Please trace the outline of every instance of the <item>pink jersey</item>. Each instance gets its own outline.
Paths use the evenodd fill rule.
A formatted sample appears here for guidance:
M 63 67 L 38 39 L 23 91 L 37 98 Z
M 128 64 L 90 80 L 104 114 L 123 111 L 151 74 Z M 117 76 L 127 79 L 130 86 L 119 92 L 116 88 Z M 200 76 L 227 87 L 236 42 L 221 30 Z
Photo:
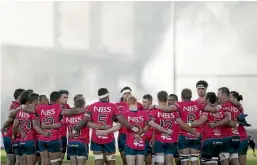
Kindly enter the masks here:
M 128 111 L 129 111 L 129 108 L 127 103 L 122 101 L 119 102 L 115 104 L 118 108 L 121 113 L 122 114 L 123 114 Z M 126 134 L 126 127 L 122 126 L 119 131 L 119 134 Z M 144 109 L 142 104 L 138 102 L 137 101 L 138 110 L 142 110 Z
M 60 128 L 61 136 L 64 137 L 66 136 L 67 128 L 68 127 L 64 126 Z M 72 108 L 68 105 L 70 104 L 63 104 L 65 105 L 61 105 L 62 110 L 66 109 L 70 109 Z
M 38 115 L 40 124 L 44 121 L 47 124 L 59 123 L 61 119 L 61 112 L 62 110 L 60 104 L 46 104 L 44 105 L 39 105 L 36 109 L 36 114 Z M 49 132 L 51 132 L 51 136 L 49 138 L 42 135 L 39 135 L 39 140 L 48 141 L 56 140 L 60 139 L 61 135 L 60 130 L 58 129 L 50 129 Z
M 180 118 L 180 116 L 178 112 L 166 113 L 158 109 L 154 109 L 150 111 L 150 115 L 153 120 L 162 127 L 166 129 L 170 129 L 174 131 L 172 132 L 178 132 L 178 128 L 176 120 L 178 118 Z M 160 132 L 156 130 L 155 133 L 155 140 L 165 143 L 172 143 L 177 142 L 178 138 L 178 135 L 176 134 L 168 135 Z
M 91 119 L 95 124 L 104 125 L 108 125 L 112 127 L 113 125 L 113 120 L 115 116 L 120 114 L 120 113 L 116 105 L 112 103 L 108 102 L 99 101 L 90 105 L 88 108 L 88 113 L 91 117 Z M 95 143 L 102 144 L 107 144 L 113 141 L 114 139 L 114 134 L 112 133 L 105 136 L 100 136 L 96 135 L 96 130 L 93 129 L 91 138 Z
M 149 115 L 147 111 L 143 111 L 139 110 L 137 111 L 128 111 L 122 115 L 124 115 L 124 116 L 127 120 L 130 123 L 134 126 L 140 128 L 144 128 L 144 127 L 149 120 Z M 131 148 L 134 149 L 139 150 L 143 150 L 145 147 L 145 142 L 144 138 L 140 138 L 139 140 L 136 140 L 134 136 L 135 133 L 131 130 L 128 130 L 127 128 L 126 135 L 126 145 Z
M 222 108 L 224 112 L 229 112 L 231 115 L 231 121 L 237 122 L 237 118 L 240 113 L 239 109 L 234 105 L 230 102 L 228 101 L 222 104 Z M 223 127 L 222 131 L 224 135 L 231 136 L 239 136 L 238 127 L 235 128 Z
M 154 132 L 154 128 L 150 127 L 146 133 L 145 133 L 143 137 L 145 139 L 143 140 L 150 141 L 152 139 Z M 149 114 L 150 114 L 150 110 L 143 110 L 145 111 Z
M 204 108 L 207 104 L 207 103 L 206 99 L 202 99 L 198 98 L 197 100 L 194 100 Z
M 61 121 L 62 122 L 60 122 L 63 126 L 68 127 L 68 132 L 72 134 L 72 131 L 73 129 L 76 125 L 77 124 L 81 121 L 82 118 L 83 120 L 84 114 L 79 114 L 77 115 L 68 117 L 64 117 Z M 68 140 L 71 141 L 79 141 L 83 143 L 89 143 L 89 128 L 87 127 L 83 127 L 81 130 L 77 131 L 77 133 L 73 135 L 75 137 L 70 138 L 70 136 Z
M 219 111 L 215 113 L 208 112 L 204 112 L 201 114 L 207 117 L 207 121 L 203 124 L 202 135 L 202 139 L 217 138 L 223 138 L 223 134 L 222 136 L 221 131 L 222 128 L 221 127 L 211 128 L 209 127 L 209 123 L 213 122 L 215 123 L 221 121 L 225 116 L 223 110 L 219 110 Z
M 240 136 L 240 140 L 245 140 L 249 137 L 248 136 L 247 132 L 244 126 L 240 125 L 238 127 L 238 131 Z M 241 108 L 239 109 L 240 113 L 244 113 L 244 112 L 243 108 Z
M 196 101 L 186 101 L 182 102 L 177 102 L 176 104 L 179 110 L 180 115 L 183 121 L 186 123 L 193 122 L 191 121 L 198 120 L 200 117 L 201 111 L 203 106 L 197 103 L 199 102 Z M 187 137 L 194 137 L 196 136 L 192 135 L 186 131 L 181 129 L 180 134 Z M 201 132 L 201 126 L 199 127 L 194 128 L 197 132 Z
M 19 126 L 20 126 L 22 131 L 26 133 L 26 136 L 25 137 L 20 139 L 22 141 L 35 140 L 36 138 L 36 134 L 37 134 L 34 128 L 33 129 L 33 125 L 32 121 L 35 120 L 36 120 L 36 118 L 35 114 L 25 112 L 22 110 L 21 110 L 17 113 L 16 118 L 19 119 Z
M 2 136 L 5 137 L 12 137 L 12 130 L 13 122 L 12 125 L 11 123 L 9 127 L 8 127 L 6 132 L 4 132 Z M 12 101 L 12 102 L 9 108 L 9 112 L 11 109 L 15 109 L 20 106 L 20 103 L 17 101 Z

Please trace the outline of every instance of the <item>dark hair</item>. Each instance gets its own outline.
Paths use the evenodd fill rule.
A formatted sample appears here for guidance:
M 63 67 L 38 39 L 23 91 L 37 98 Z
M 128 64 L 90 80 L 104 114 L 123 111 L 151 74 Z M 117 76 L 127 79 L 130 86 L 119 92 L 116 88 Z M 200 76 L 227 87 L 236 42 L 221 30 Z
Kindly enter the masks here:
M 29 93 L 35 92 L 31 89 L 27 89 L 26 91 L 31 92 Z
M 65 94 L 69 95 L 69 92 L 66 90 L 60 90 L 59 92 L 62 94 L 60 95 Z
M 30 103 L 34 102 L 32 101 L 38 100 L 39 94 L 34 93 L 30 93 L 28 96 L 28 101 L 26 102 Z
M 213 104 L 217 101 L 217 97 L 215 93 L 216 92 L 208 92 L 206 95 L 206 99 L 210 101 L 211 104 Z
M 230 93 L 230 92 L 228 88 L 226 87 L 222 87 L 217 90 L 221 91 L 224 95 L 225 93 L 228 97 Z
M 21 93 L 20 102 L 21 106 L 23 104 L 26 104 L 28 100 L 28 97 L 31 92 L 27 91 L 25 91 Z
M 243 96 L 241 95 L 239 95 L 239 93 L 235 91 L 231 91 L 230 94 L 234 95 L 232 96 L 234 97 L 238 100 L 236 101 L 242 101 L 243 100 Z
M 110 92 L 108 90 L 107 88 L 100 88 L 98 91 L 98 96 L 102 96 Z
M 181 97 L 184 99 L 191 99 L 192 97 L 192 91 L 190 89 L 186 88 L 184 89 L 183 89 L 181 93 Z
M 150 101 L 154 100 L 153 99 L 151 95 L 149 94 L 147 94 L 143 96 L 143 99 L 148 99 Z
M 132 91 L 130 87 L 127 86 L 125 87 L 121 90 L 121 94 L 124 90 L 128 90 Z
M 168 98 L 168 93 L 165 91 L 160 91 L 159 93 L 158 91 L 157 97 L 160 102 L 167 102 Z
M 175 94 L 170 94 L 169 97 L 174 97 L 177 102 L 178 100 L 178 96 Z
M 78 98 L 75 102 L 75 107 L 77 108 L 81 108 L 85 105 L 85 101 L 84 100 L 79 98 L 79 100 Z
M 196 87 L 200 85 L 202 85 L 206 88 L 208 88 L 208 83 L 204 80 L 200 80 L 196 83 Z
M 74 96 L 74 102 L 79 98 L 84 96 L 82 94 L 78 94 Z
M 53 103 L 57 102 L 61 97 L 61 93 L 57 91 L 53 91 L 50 95 L 50 102 Z
M 20 96 L 22 92 L 26 91 L 25 90 L 20 88 L 18 89 L 16 89 L 13 95 L 15 100 L 19 97 L 17 96 Z
M 47 98 L 47 96 L 45 95 L 40 95 L 39 98 L 40 102 L 41 101 L 45 98 Z

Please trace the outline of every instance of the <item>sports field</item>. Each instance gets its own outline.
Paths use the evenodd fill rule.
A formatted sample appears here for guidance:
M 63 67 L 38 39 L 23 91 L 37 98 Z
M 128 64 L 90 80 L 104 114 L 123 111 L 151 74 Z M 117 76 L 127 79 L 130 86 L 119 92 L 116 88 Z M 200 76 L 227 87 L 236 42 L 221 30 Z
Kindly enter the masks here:
M 252 149 L 251 151 L 250 149 L 248 152 L 248 160 L 247 165 L 257 165 L 257 157 L 253 157 Z M 6 164 L 6 155 L 4 150 L 1 150 L 1 164 L 4 165 Z M 92 153 L 90 153 L 89 159 L 86 164 L 87 165 L 94 165 L 94 159 L 92 155 Z M 117 165 L 121 165 L 122 163 L 121 164 L 121 159 L 119 155 L 119 153 L 117 153 L 116 162 Z M 67 165 L 70 164 L 69 161 L 65 160 L 63 164 Z

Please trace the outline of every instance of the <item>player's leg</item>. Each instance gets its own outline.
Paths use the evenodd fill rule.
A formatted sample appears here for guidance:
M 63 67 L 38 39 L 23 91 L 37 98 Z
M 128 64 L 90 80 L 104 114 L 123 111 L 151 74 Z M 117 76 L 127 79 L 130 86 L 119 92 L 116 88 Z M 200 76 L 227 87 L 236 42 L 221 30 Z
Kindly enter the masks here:
M 88 157 L 88 144 L 83 143 L 79 142 L 77 142 L 78 146 L 79 146 L 77 150 L 76 149 L 77 160 L 77 164 L 80 165 L 85 165 L 86 161 Z
M 145 155 L 141 154 L 137 154 L 136 157 L 136 165 L 144 165 Z
M 20 146 L 20 142 L 14 142 L 13 145 L 13 150 L 15 157 L 15 165 L 22 165 L 21 160 L 22 153 L 21 152 Z
M 13 152 L 13 143 L 11 138 L 9 137 L 3 137 L 3 141 L 5 150 L 6 151 L 7 159 L 7 165 L 14 165 L 15 163 L 15 156 Z
M 239 158 L 240 144 L 240 138 L 239 136 L 235 136 L 233 137 L 232 138 L 232 142 L 230 147 L 231 147 L 233 151 L 231 152 L 230 157 L 230 161 L 231 165 L 239 165 L 239 160 L 238 156 Z
M 20 147 L 21 154 L 20 161 L 21 159 L 21 164 L 23 165 L 27 165 L 26 151 L 25 146 L 25 142 L 20 142 L 19 149 Z
M 31 141 L 26 141 L 23 147 L 24 147 L 25 151 L 26 158 L 27 162 L 27 165 L 35 165 L 36 163 L 36 153 L 37 151 L 36 146 L 36 142 L 33 140 L 29 140 Z
M 240 144 L 239 159 L 240 165 L 246 165 L 247 158 L 246 154 L 247 156 L 248 146 L 248 139 L 244 139 L 246 140 L 242 140 L 241 139 Z
M 72 157 L 71 155 L 69 156 L 71 165 L 78 165 L 77 158 L 77 156 L 73 155 Z
M 65 136 L 63 137 L 61 137 L 61 158 L 60 165 L 61 165 L 65 155 L 67 148 L 67 137 Z
M 124 134 L 119 134 L 118 139 L 118 146 L 121 158 L 123 162 L 123 165 L 127 165 L 127 163 L 125 153 L 124 151 L 125 147 L 126 139 L 126 135 Z
M 180 135 L 179 137 L 178 144 L 178 149 L 179 157 L 181 161 L 181 165 L 189 165 L 190 151 L 190 145 L 188 141 L 185 136 Z
M 164 165 L 165 158 L 164 153 L 164 144 L 162 142 L 156 141 L 155 141 L 153 145 L 154 151 L 155 165 Z
M 166 143 L 165 146 L 166 146 L 165 157 L 165 165 L 173 165 L 173 162 L 174 156 L 177 150 L 177 143 Z
M 152 165 L 152 146 L 151 148 L 150 143 L 151 142 L 147 141 L 145 143 L 146 150 L 145 161 L 145 165 Z
M 203 140 L 201 144 L 201 161 L 202 165 L 211 165 L 212 163 L 212 155 L 213 143 L 212 139 L 205 139 L 207 140 Z
M 210 147 L 210 150 L 212 150 L 212 160 L 211 158 L 212 165 L 218 165 L 219 159 L 219 155 L 221 150 L 222 144 L 222 139 L 220 139 L 216 138 L 218 139 L 213 139 L 214 141 L 212 143 L 212 147 Z
M 60 140 L 54 140 L 49 142 L 48 141 L 47 148 L 47 149 L 49 153 L 49 157 L 51 165 L 59 165 L 61 160 L 61 147 Z
M 128 165 L 136 165 L 136 151 L 127 146 L 125 146 L 124 151 L 124 152 L 126 156 L 126 160 Z
M 104 152 L 106 156 L 106 160 L 108 161 L 109 165 L 115 165 L 115 155 L 116 151 L 115 140 L 111 141 L 113 142 L 103 145 L 104 149 Z
M 77 165 L 78 163 L 77 164 L 77 159 L 75 151 L 75 150 L 74 146 L 75 148 L 74 142 L 69 142 L 67 148 L 67 156 L 69 156 L 69 158 L 71 165 Z
M 104 161 L 103 154 L 104 153 L 103 146 L 100 144 L 94 143 L 96 142 L 91 141 L 91 145 L 90 148 L 91 146 L 91 151 L 93 151 L 94 158 L 95 162 L 95 165 L 104 165 Z
M 190 159 L 191 165 L 198 165 L 199 156 L 200 154 L 201 144 L 201 140 L 202 138 L 200 137 L 196 139 L 193 139 L 189 142 L 191 143 L 190 146 Z
M 231 151 L 230 147 L 231 147 L 230 145 L 231 141 L 231 137 L 225 137 L 227 138 L 223 138 L 222 141 L 221 154 L 220 152 L 219 157 L 221 165 L 229 165 L 230 159 L 230 151 L 231 153 L 230 149 Z

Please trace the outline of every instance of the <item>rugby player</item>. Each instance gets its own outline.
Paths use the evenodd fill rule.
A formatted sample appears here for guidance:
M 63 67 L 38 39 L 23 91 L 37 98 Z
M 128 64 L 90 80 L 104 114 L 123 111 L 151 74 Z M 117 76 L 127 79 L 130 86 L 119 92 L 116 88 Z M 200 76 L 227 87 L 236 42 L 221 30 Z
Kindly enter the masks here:
M 13 141 L 12 138 L 12 126 L 16 113 L 14 116 L 10 117 L 9 116 L 7 120 L 3 125 L 2 132 L 4 147 L 5 150 L 7 155 L 7 165 L 19 165 L 20 163 L 20 158 L 21 154 L 19 148 L 19 141 Z M 16 89 L 14 92 L 13 96 L 15 101 L 12 101 L 11 106 L 10 104 L 9 112 L 17 109 L 17 111 L 21 108 L 20 105 L 20 97 L 19 97 L 23 91 L 26 91 L 23 89 Z
M 152 161 L 154 156 L 152 150 L 153 152 L 152 146 L 154 139 L 154 130 L 151 126 L 146 133 L 145 133 L 143 137 L 145 141 L 146 145 L 146 149 L 145 164 L 148 165 L 152 165 L 153 161 Z M 147 94 L 143 96 L 143 106 L 145 111 L 149 111 L 147 112 L 150 113 L 150 109 L 149 108 L 152 104 L 152 100 L 153 100 L 152 96 L 149 94 Z
M 22 154 L 28 165 L 35 165 L 36 163 L 37 144 L 36 133 L 35 129 L 40 133 L 44 135 L 49 137 L 51 133 L 46 132 L 39 127 L 35 114 L 25 112 L 21 109 L 17 114 L 13 126 L 13 131 L 14 137 L 16 137 L 18 130 L 18 126 L 19 128 L 20 126 L 22 134 L 21 132 L 20 146 Z M 21 98 L 26 101 L 27 99 L 26 104 L 32 104 L 32 106 L 37 106 L 38 102 L 38 99 L 39 95 L 35 93 L 31 93 L 26 92 L 22 93 Z
M 40 95 L 39 98 L 39 104 L 49 104 L 49 100 L 47 96 L 45 95 Z
M 248 135 L 246 130 L 245 127 L 239 124 L 238 128 L 238 132 L 240 136 L 240 140 L 239 155 L 239 159 L 240 165 L 246 165 L 247 158 L 248 144 Z M 239 95 L 239 93 L 235 91 L 231 91 L 230 94 L 230 99 L 233 99 L 238 101 L 239 103 L 242 99 L 243 101 L 243 96 L 241 95 Z M 243 108 L 240 108 L 240 113 L 244 113 L 244 112 Z
M 200 104 L 204 106 L 205 104 L 206 106 L 206 92 L 208 87 L 208 83 L 204 80 L 201 80 L 197 82 L 196 85 L 197 90 L 198 98 L 196 101 Z
M 220 160 L 222 165 L 229 165 L 231 162 L 231 165 L 238 165 L 239 163 L 238 156 L 240 144 L 240 138 L 238 130 L 238 127 L 235 127 L 235 126 L 237 122 L 237 118 L 240 113 L 239 109 L 233 104 L 229 101 L 229 95 L 230 93 L 228 88 L 226 87 L 222 87 L 218 89 L 218 97 L 222 107 L 224 113 L 228 115 L 231 121 L 226 127 L 222 127 L 221 132 L 221 133 L 224 137 L 222 140 L 222 146 L 220 156 L 219 154 Z M 210 127 L 214 128 L 221 124 L 219 122 L 215 123 L 210 123 Z
M 168 104 L 169 106 L 174 105 L 178 102 L 178 98 L 176 94 L 170 94 L 168 98 Z M 178 130 L 178 131 L 174 131 L 172 136 L 175 137 L 177 137 L 177 139 L 175 143 L 175 145 L 176 147 L 178 142 L 179 133 L 179 129 L 180 129 L 178 124 L 176 124 L 175 127 L 178 127 L 174 129 L 177 130 Z M 176 148 L 176 150 L 173 156 L 175 160 L 176 165 L 180 165 L 181 163 L 180 161 L 178 152 L 177 147 Z
M 127 99 L 132 95 L 132 91 L 130 87 L 126 86 L 121 91 L 122 96 L 120 102 L 116 103 L 116 104 L 118 108 L 122 114 L 128 111 Z M 126 165 L 126 158 L 124 154 L 125 145 L 126 139 L 126 129 L 123 125 L 119 131 L 118 140 L 118 147 L 123 163 L 123 165 Z M 138 102 L 138 108 L 139 110 L 143 110 L 143 108 L 142 104 Z
M 201 152 L 201 160 L 202 164 L 215 165 L 219 164 L 218 163 L 219 156 L 221 149 L 222 143 L 222 139 L 223 137 L 221 133 L 221 126 L 223 126 L 229 123 L 230 121 L 229 117 L 225 115 L 223 110 L 222 109 L 217 112 L 211 113 L 213 112 L 202 112 L 200 119 L 196 120 L 195 120 L 191 123 L 191 127 L 198 127 L 202 125 L 203 125 L 202 133 Z M 217 101 L 217 97 L 215 93 L 213 92 L 208 92 L 206 96 L 206 100 L 208 104 L 212 104 L 214 105 Z M 221 121 L 220 123 L 221 123 L 220 127 L 213 128 L 209 127 L 208 123 L 211 122 L 218 122 Z
M 175 142 L 177 141 L 177 137 L 174 137 L 173 134 L 171 135 L 164 134 L 156 130 L 155 135 L 154 149 L 155 157 L 155 163 L 158 165 L 172 165 L 173 163 L 173 155 L 175 154 L 176 150 Z M 175 131 L 173 132 L 179 131 L 174 129 L 178 128 L 175 124 L 179 124 L 182 130 L 191 134 L 197 138 L 200 136 L 200 133 L 190 128 L 180 117 L 178 112 L 166 113 L 159 109 L 155 108 L 150 111 L 150 116 L 151 116 L 153 120 L 149 121 L 149 125 L 154 127 L 152 124 L 153 121 L 165 129 L 169 130 L 170 129 Z M 164 91 L 160 91 L 157 95 L 159 105 L 163 106 L 161 105 L 167 106 L 168 94 Z M 176 133 L 175 136 L 177 136 Z
M 113 120 L 116 119 L 127 128 L 132 130 L 140 135 L 143 133 L 143 129 L 141 128 L 134 127 L 129 123 L 124 118 L 120 113 L 116 105 L 109 102 L 109 93 L 107 89 L 105 88 L 100 88 L 98 91 L 99 101 L 90 105 L 88 108 L 88 111 L 80 122 L 74 129 L 75 132 L 81 129 L 90 120 L 96 124 L 106 125 L 113 126 Z M 96 134 L 96 130 L 92 130 L 91 145 L 91 149 L 93 152 L 95 160 L 95 164 L 98 165 L 103 165 L 104 163 L 103 153 L 106 153 L 106 158 L 110 165 L 114 165 L 115 163 L 115 154 L 116 150 L 115 143 L 114 134 L 109 134 L 105 136 L 99 136 Z

